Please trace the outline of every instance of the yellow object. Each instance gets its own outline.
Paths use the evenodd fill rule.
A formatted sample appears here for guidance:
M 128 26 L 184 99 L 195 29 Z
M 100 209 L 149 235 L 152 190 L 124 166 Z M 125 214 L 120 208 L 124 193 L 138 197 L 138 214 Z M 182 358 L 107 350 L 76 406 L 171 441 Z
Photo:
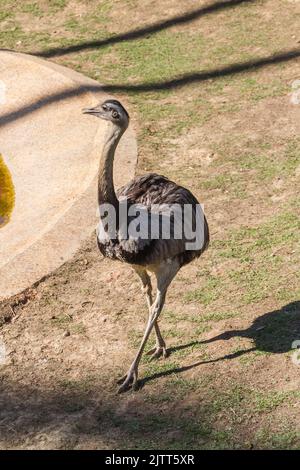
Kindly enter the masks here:
M 13 183 L 11 175 L 8 168 L 5 164 L 2 156 L 0 153 L 0 229 L 8 222 L 12 213 L 14 207 L 15 201 L 15 192 Z

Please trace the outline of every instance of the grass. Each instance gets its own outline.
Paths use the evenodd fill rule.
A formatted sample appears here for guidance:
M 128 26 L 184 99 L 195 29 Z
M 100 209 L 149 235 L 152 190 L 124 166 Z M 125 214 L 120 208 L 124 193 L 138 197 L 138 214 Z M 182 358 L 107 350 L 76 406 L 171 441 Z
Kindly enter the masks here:
M 103 396 L 94 399 L 100 409 L 108 402 L 91 434 L 109 429 L 111 448 L 270 448 L 299 448 L 299 427 L 294 421 L 294 405 L 300 399 L 295 390 L 286 390 L 285 378 L 289 375 L 296 381 L 299 371 L 291 366 L 289 354 L 292 342 L 300 335 L 297 315 L 299 298 L 299 198 L 297 193 L 300 159 L 300 140 L 295 129 L 295 118 L 288 114 L 290 85 L 300 72 L 295 60 L 237 74 L 217 75 L 210 79 L 191 82 L 177 88 L 115 94 L 122 100 L 126 98 L 136 127 L 139 146 L 138 173 L 157 171 L 187 186 L 206 204 L 212 239 L 208 254 L 176 280 L 162 318 L 162 328 L 170 346 L 175 348 L 167 361 L 150 362 L 148 357 L 143 358 L 140 376 L 153 376 L 137 397 L 110 399 L 113 376 L 104 359 L 98 377 L 110 377 L 98 386 Z M 132 85 L 158 83 L 179 77 L 212 71 L 247 61 L 271 56 L 279 51 L 295 49 L 297 14 L 292 2 L 257 2 L 244 4 L 128 41 L 93 48 L 50 59 L 79 71 L 108 85 Z M 0 47 L 26 52 L 41 51 L 109 38 L 140 26 L 163 20 L 171 15 L 162 4 L 121 0 L 117 2 L 92 0 L 85 3 L 65 0 L 33 1 L 0 0 Z M 59 312 L 50 322 L 51 330 L 68 329 L 72 334 L 88 336 L 90 332 L 80 312 L 74 320 L 66 314 L 68 306 L 59 300 L 72 285 L 72 271 L 59 294 L 54 284 L 42 296 L 39 306 L 43 310 Z M 143 322 L 139 305 L 134 324 L 128 325 L 127 315 L 117 318 L 111 314 L 107 323 L 126 332 L 131 350 L 138 348 L 143 332 Z M 93 394 L 98 385 L 96 378 L 86 379 L 62 379 L 60 385 L 64 393 Z M 76 289 L 82 298 L 94 299 L 94 284 L 87 286 L 78 273 Z M 215 341 L 210 344 L 198 344 L 200 340 L 220 335 L 226 331 L 232 334 L 228 341 Z M 69 413 L 85 411 L 78 399 L 69 403 Z M 107 313 L 116 310 L 102 294 L 101 301 Z M 119 292 L 108 293 L 115 307 L 120 301 Z M 122 313 L 129 313 L 134 306 L 120 305 Z M 86 433 L 87 424 L 78 423 L 77 431 Z M 174 3 L 174 11 L 181 15 L 183 7 Z M 235 358 L 223 360 L 218 359 L 235 354 Z M 274 376 L 281 382 L 273 385 Z
M 262 394 L 261 392 L 257 392 L 255 396 L 255 410 L 260 413 L 269 412 L 284 404 L 286 406 L 291 401 L 299 399 L 299 393 L 294 391 L 292 392 L 283 392 L 273 391 L 266 394 Z
M 300 433 L 294 430 L 290 430 L 288 425 L 286 425 L 286 429 L 276 433 L 276 434 L 266 427 L 262 429 L 257 432 L 256 437 L 257 447 L 264 449 L 276 449 L 280 450 L 291 449 L 299 450 L 299 445 Z

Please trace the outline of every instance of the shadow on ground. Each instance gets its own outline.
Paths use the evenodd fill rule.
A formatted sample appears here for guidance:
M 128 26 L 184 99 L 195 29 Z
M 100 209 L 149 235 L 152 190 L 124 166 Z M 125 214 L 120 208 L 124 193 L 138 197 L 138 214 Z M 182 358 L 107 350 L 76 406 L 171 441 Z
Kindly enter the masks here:
M 230 75 L 254 71 L 264 67 L 287 62 L 296 59 L 300 56 L 300 50 L 299 48 L 266 57 L 255 59 L 245 62 L 238 63 L 206 71 L 202 71 L 190 74 L 186 74 L 166 81 L 149 83 L 135 84 L 92 85 L 75 87 L 40 99 L 32 103 L 27 104 L 15 111 L 7 113 L 1 116 L 0 121 L 0 127 L 3 127 L 34 112 L 38 111 L 41 107 L 50 105 L 68 98 L 90 92 L 104 91 L 109 93 L 118 92 L 131 92 L 140 93 L 150 91 L 157 91 L 168 90 L 182 87 L 194 83 L 198 83 L 212 79 L 215 79 Z
M 31 52 L 35 55 L 46 58 L 54 57 L 92 49 L 99 48 L 125 41 L 130 41 L 144 37 L 149 37 L 150 35 L 169 28 L 176 25 L 189 23 L 203 16 L 227 9 L 236 7 L 241 4 L 257 3 L 257 0 L 227 0 L 223 1 L 220 1 L 178 16 L 173 17 L 161 22 L 158 22 L 148 26 L 112 36 L 108 38 L 81 43 L 61 48 L 62 47 L 49 49 L 45 51 Z
M 53 389 L 49 388 L 49 384 L 30 385 L 23 385 L 19 382 L 11 382 L 5 379 L 0 386 L 0 449 L 23 448 L 39 449 L 106 448 L 159 448 L 162 442 L 172 447 L 175 432 L 181 445 L 188 447 L 197 446 L 200 439 L 210 439 L 211 432 L 207 424 L 205 428 L 203 424 L 205 420 L 204 412 L 197 410 L 197 417 L 191 417 L 178 408 L 174 410 L 172 406 L 168 406 L 168 413 L 162 413 L 157 405 L 148 405 L 143 402 L 138 392 L 128 394 L 121 397 L 113 392 L 104 391 L 100 383 L 94 382 L 90 391 L 60 388 L 55 384 Z
M 187 409 L 177 400 L 165 403 L 146 401 L 144 392 L 129 393 L 123 396 L 115 396 L 114 385 L 105 384 L 104 388 L 100 376 L 88 381 L 61 383 L 55 375 L 46 383 L 36 370 L 33 375 L 42 381 L 32 380 L 30 385 L 22 383 L 28 377 L 24 366 L 24 377 L 17 381 L 11 381 L 7 374 L 2 375 L 0 382 L 0 448 L 86 448 L 160 448 L 161 443 L 169 448 L 176 448 L 176 444 L 187 448 L 216 447 L 232 445 L 226 436 L 219 442 L 210 422 L 209 403 L 200 403 L 197 408 Z M 257 318 L 248 329 L 226 331 L 222 334 L 196 344 L 206 344 L 219 340 L 226 340 L 236 337 L 244 337 L 252 339 L 255 344 L 252 348 L 208 361 L 203 361 L 183 367 L 170 370 L 149 376 L 142 381 L 142 386 L 155 379 L 173 374 L 178 374 L 201 365 L 224 360 L 230 360 L 254 350 L 258 350 L 278 354 L 289 351 L 294 340 L 300 338 L 300 300 L 289 304 L 276 311 L 269 312 Z M 171 350 L 183 349 L 195 343 L 190 343 Z M 154 397 L 159 400 L 159 393 L 156 389 Z

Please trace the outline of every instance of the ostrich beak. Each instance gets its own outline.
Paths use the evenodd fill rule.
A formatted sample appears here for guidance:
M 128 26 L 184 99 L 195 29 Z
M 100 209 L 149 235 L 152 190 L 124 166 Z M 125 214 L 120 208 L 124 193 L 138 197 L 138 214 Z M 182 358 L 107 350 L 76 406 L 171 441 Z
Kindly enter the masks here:
M 93 108 L 85 108 L 82 110 L 83 114 L 88 114 L 92 115 L 101 116 L 102 114 L 102 110 L 97 106 Z

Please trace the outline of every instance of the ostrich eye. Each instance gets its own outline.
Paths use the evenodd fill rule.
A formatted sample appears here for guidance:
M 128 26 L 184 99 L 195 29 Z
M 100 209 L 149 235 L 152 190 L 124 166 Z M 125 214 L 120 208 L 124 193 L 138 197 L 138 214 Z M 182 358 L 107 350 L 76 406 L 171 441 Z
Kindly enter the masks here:
M 120 118 L 119 117 L 119 116 L 118 112 L 114 111 L 112 113 L 112 117 L 116 119 Z
M 102 108 L 105 112 L 107 110 L 107 106 L 105 105 L 103 105 Z

